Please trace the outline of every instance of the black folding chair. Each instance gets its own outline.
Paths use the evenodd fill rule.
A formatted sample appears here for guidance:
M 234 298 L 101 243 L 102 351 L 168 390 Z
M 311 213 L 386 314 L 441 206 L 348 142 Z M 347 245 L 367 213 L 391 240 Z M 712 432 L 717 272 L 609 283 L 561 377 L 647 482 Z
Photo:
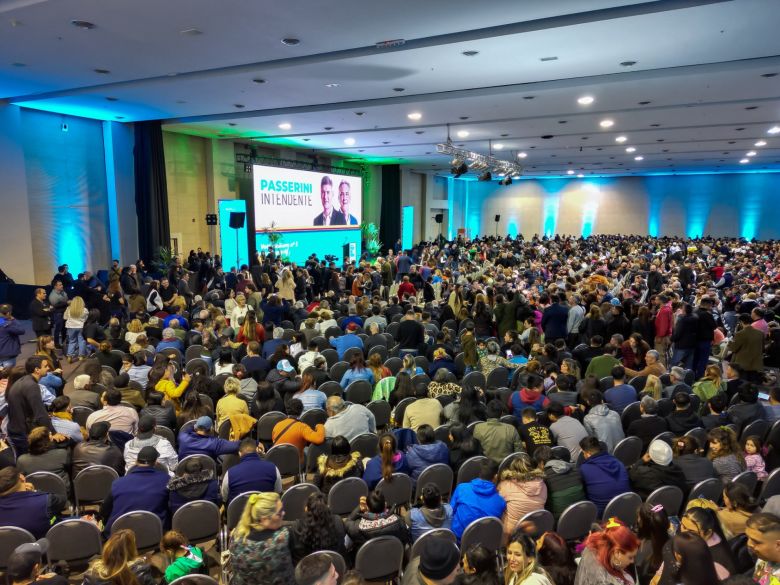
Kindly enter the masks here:
M 355 562 L 355 567 L 365 581 L 392 581 L 401 573 L 404 554 L 404 547 L 400 540 L 393 536 L 379 536 L 369 540 L 358 549 Z
M 595 504 L 590 501 L 581 501 L 567 507 L 562 513 L 558 521 L 557 533 L 567 541 L 578 541 L 588 534 L 592 525 L 597 520 L 597 509 Z
M 663 486 L 653 491 L 648 497 L 646 502 L 651 505 L 662 504 L 669 516 L 674 516 L 678 515 L 683 502 L 684 496 L 682 490 L 676 486 Z
M 157 515 L 147 511 L 139 510 L 125 513 L 118 517 L 111 525 L 111 532 L 112 536 L 116 531 L 123 529 L 130 529 L 135 535 L 136 545 L 138 552 L 144 554 L 158 549 L 163 535 L 163 530 L 161 520 Z
M 358 505 L 361 497 L 366 497 L 368 494 L 368 488 L 366 484 L 362 479 L 353 477 L 343 479 L 334 484 L 328 494 L 328 505 L 333 513 L 341 516 L 345 516 L 351 513 Z
M 408 506 L 411 501 L 413 487 L 411 478 L 407 475 L 402 473 L 393 473 L 391 481 L 386 481 L 383 477 L 377 485 L 375 489 L 384 494 L 388 507 L 395 507 Z
M 633 492 L 627 492 L 612 498 L 605 508 L 601 518 L 605 519 L 615 517 L 622 521 L 627 526 L 631 527 L 635 526 L 637 519 L 637 512 L 642 503 L 641 497 L 637 494 Z

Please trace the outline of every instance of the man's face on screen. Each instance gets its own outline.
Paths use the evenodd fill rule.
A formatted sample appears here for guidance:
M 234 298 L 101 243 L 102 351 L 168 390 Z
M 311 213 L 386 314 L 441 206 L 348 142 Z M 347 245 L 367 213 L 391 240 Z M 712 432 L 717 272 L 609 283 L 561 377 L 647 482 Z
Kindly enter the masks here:
M 350 204 L 351 195 L 350 194 L 349 185 L 344 184 L 339 187 L 339 200 L 342 213 L 347 214 Z
M 325 185 L 321 185 L 321 199 L 324 213 L 330 213 L 332 205 L 332 185 L 328 184 L 323 184 Z

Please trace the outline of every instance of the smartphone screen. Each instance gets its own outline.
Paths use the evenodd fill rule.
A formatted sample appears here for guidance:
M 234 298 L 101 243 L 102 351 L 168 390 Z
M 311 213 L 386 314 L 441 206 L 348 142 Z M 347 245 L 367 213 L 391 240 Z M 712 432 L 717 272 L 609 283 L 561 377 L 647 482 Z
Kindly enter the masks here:
M 765 393 L 758 393 L 758 396 L 760 400 L 768 401 L 770 399 L 769 394 Z
M 507 350 L 506 353 L 506 359 L 510 359 L 513 358 L 513 354 L 511 350 Z

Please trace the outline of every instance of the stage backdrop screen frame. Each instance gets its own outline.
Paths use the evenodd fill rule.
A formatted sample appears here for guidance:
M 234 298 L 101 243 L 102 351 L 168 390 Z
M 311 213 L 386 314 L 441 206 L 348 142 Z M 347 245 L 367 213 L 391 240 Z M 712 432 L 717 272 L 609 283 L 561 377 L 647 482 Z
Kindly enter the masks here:
M 362 178 L 354 176 L 335 173 L 325 173 L 260 165 L 253 165 L 253 185 L 255 226 L 256 232 L 261 233 L 274 222 L 274 228 L 279 231 L 356 229 L 362 222 Z

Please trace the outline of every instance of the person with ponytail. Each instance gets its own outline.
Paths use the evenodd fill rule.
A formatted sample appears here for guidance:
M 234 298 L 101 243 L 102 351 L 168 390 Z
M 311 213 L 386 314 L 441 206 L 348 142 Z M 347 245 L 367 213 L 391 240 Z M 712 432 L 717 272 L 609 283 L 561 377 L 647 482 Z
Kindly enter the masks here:
M 507 561 L 505 573 L 505 585 L 554 585 L 546 571 L 539 563 L 537 559 L 537 545 L 531 537 L 520 530 L 516 530 L 509 539 L 506 554 Z
M 384 433 L 379 439 L 379 444 L 380 454 L 371 458 L 366 465 L 363 480 L 367 483 L 369 490 L 373 490 L 380 480 L 391 481 L 393 473 L 403 473 L 411 476 L 411 469 L 408 464 L 405 456 L 403 452 L 397 450 L 397 445 L 395 437 L 392 433 Z
M 283 526 L 284 512 L 280 496 L 274 492 L 253 493 L 248 499 L 240 519 L 231 536 L 230 555 L 233 572 L 232 585 L 289 585 L 295 582 L 291 551 L 291 534 L 289 528 Z
M 634 576 L 627 571 L 634 561 L 639 548 L 640 541 L 635 534 L 618 520 L 610 517 L 602 531 L 591 533 L 585 540 L 581 560 L 578 567 L 575 579 L 575 585 L 632 585 L 636 582 Z
M 85 575 L 83 581 L 83 585 L 157 585 L 160 579 L 158 573 L 144 558 L 139 556 L 136 546 L 135 534 L 130 529 L 120 529 L 113 533 L 103 546 L 101 557 Z

